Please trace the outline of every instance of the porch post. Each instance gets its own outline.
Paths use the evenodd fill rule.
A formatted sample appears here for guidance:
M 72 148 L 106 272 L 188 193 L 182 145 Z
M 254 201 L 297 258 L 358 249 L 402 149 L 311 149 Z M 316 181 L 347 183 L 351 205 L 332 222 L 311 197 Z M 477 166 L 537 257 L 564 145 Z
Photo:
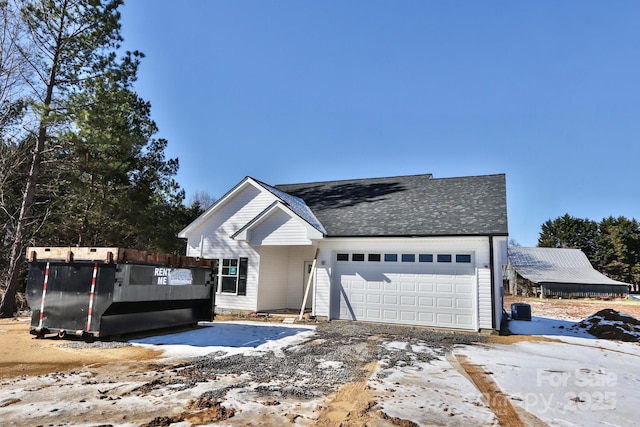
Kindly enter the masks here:
M 311 284 L 313 280 L 315 273 L 315 269 L 318 256 L 319 252 L 319 248 L 316 249 L 309 276 L 301 308 L 299 316 L 299 320 L 303 319 L 304 312 Z

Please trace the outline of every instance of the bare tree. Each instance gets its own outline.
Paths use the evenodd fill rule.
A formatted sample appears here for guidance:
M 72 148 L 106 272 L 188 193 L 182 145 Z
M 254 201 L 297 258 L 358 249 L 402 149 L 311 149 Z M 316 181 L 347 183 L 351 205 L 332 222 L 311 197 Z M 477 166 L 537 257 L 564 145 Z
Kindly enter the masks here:
M 197 204 L 201 210 L 205 211 L 215 203 L 216 199 L 212 195 L 205 191 L 198 191 L 190 197 L 189 202 L 189 206 L 193 206 Z
M 20 138 L 20 128 L 15 126 L 16 120 L 24 110 L 26 103 L 24 96 L 24 89 L 31 71 L 28 62 L 30 50 L 28 45 L 20 45 L 20 41 L 24 39 L 24 29 L 14 2 L 0 0 L 0 127 L 0 139 L 4 142 L 14 142 Z
M 21 195 L 19 189 L 23 182 L 24 170 L 29 158 L 29 150 L 25 148 L 25 140 L 26 134 L 22 126 L 22 119 L 26 110 L 27 100 L 25 96 L 26 84 L 31 71 L 27 59 L 30 53 L 27 45 L 20 45 L 20 41 L 24 38 L 24 27 L 19 16 L 19 11 L 14 2 L 0 0 L 0 273 L 2 278 L 8 267 L 8 251 L 10 247 L 18 219 Z

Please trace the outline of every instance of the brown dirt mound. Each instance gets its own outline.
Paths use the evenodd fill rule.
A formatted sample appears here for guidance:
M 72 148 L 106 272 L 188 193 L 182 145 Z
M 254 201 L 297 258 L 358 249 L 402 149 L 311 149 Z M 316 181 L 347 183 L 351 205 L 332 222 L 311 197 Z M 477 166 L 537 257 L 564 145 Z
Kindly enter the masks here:
M 632 316 L 622 313 L 612 309 L 603 309 L 592 315 L 577 323 L 576 326 L 583 328 L 592 335 L 598 338 L 605 339 L 629 342 L 640 342 L 640 321 Z

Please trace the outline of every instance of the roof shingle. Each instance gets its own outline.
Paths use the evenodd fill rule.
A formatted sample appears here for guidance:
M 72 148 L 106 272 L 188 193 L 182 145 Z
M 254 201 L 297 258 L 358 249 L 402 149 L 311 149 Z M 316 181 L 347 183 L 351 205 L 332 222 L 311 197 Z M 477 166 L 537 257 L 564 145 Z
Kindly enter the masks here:
M 282 185 L 274 186 L 279 190 L 303 200 L 327 231 L 327 237 L 386 236 L 503 235 L 507 235 L 506 187 L 504 174 L 434 179 L 431 174 Z

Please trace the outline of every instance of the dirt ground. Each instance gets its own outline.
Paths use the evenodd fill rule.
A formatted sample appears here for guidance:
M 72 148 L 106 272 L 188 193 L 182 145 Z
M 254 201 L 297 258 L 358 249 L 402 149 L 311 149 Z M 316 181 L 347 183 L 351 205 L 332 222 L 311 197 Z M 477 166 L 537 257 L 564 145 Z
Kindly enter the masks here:
M 553 299 L 529 298 L 505 296 L 504 301 L 504 307 L 507 312 L 510 312 L 512 303 L 525 303 L 531 305 L 531 311 L 533 316 L 546 317 L 557 319 L 573 320 L 577 321 L 585 318 L 604 308 L 609 308 L 632 316 L 640 320 L 640 301 L 632 300 L 609 300 L 611 301 L 592 299 Z
M 60 347 L 62 341 L 53 336 L 42 339 L 37 339 L 29 334 L 30 316 L 8 319 L 0 319 L 0 380 L 22 376 L 31 376 L 79 369 L 89 366 L 97 366 L 111 364 L 118 364 L 122 366 L 130 365 L 132 369 L 138 369 L 146 363 L 156 360 L 162 353 L 138 347 L 127 347 L 108 349 L 83 349 L 79 352 L 77 349 Z
M 30 317 L 0 319 L 0 382 L 48 374 L 52 376 L 91 370 L 94 383 L 107 384 L 115 378 L 129 377 L 142 379 L 148 383 L 150 372 L 158 372 L 161 353 L 136 346 L 109 348 L 71 348 L 61 345 L 69 342 L 55 337 L 37 339 L 28 333 L 30 321 Z M 376 415 L 368 411 L 372 401 L 371 394 L 366 385 L 366 377 L 352 383 L 346 384 L 326 403 L 324 410 L 320 412 L 316 425 L 321 426 L 356 425 L 368 425 L 383 426 L 402 425 L 403 420 L 384 419 L 383 414 Z M 617 301 L 517 298 L 505 297 L 505 310 L 510 311 L 511 302 L 523 302 L 531 305 L 532 315 L 560 319 L 581 320 L 604 308 L 610 308 L 640 319 L 640 301 Z M 489 389 L 495 386 L 480 377 L 473 379 L 477 386 Z M 138 418 L 154 419 L 153 408 L 146 413 L 138 414 Z M 474 366 L 462 366 L 472 378 Z M 376 368 L 369 364 L 362 368 L 370 373 Z M 207 408 L 205 401 L 204 406 L 207 411 L 225 409 L 221 408 Z M 158 420 L 156 425 L 169 425 Z M 123 413 L 123 422 L 127 422 L 127 415 Z M 516 341 L 519 337 L 504 337 Z M 514 421 L 518 415 L 513 413 Z M 512 425 L 523 425 L 516 422 Z M 528 425 L 536 425 L 528 421 Z

